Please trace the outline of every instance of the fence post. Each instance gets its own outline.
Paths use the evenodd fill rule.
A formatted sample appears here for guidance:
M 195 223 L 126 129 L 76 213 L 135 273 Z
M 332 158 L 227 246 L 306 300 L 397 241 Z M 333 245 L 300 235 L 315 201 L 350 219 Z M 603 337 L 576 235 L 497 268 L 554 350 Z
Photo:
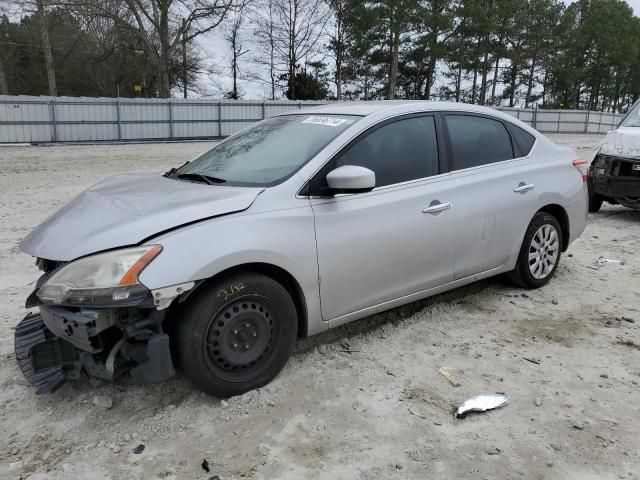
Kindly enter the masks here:
M 602 113 L 604 112 L 600 111 L 599 120 L 598 134 L 599 132 L 600 134 L 602 123 Z
M 558 112 L 557 129 L 557 133 L 561 133 L 561 124 L 562 112 Z
M 218 137 L 221 138 L 222 138 L 222 106 L 221 102 L 218 102 L 217 106 L 218 108 Z
M 300 102 L 298 102 L 298 108 L 301 109 L 302 109 L 302 103 Z
M 262 102 L 261 107 L 262 118 L 264 121 L 265 117 L 265 102 Z
M 584 132 L 582 133 L 588 133 L 589 121 L 590 115 L 590 111 L 589 108 L 586 112 L 584 128 Z
M 172 102 L 168 100 L 168 104 L 169 124 L 169 128 L 170 140 L 173 140 L 174 136 L 173 125 L 173 121 Z
M 58 132 L 57 119 L 55 107 L 55 101 L 53 98 L 49 103 L 50 116 L 51 128 L 51 132 L 52 142 L 58 142 Z
M 532 122 L 532 128 L 537 129 L 537 108 L 534 107 L 533 111 Z
M 121 142 L 122 140 L 121 119 L 120 104 L 119 97 L 116 101 L 116 113 L 117 123 L 118 141 Z

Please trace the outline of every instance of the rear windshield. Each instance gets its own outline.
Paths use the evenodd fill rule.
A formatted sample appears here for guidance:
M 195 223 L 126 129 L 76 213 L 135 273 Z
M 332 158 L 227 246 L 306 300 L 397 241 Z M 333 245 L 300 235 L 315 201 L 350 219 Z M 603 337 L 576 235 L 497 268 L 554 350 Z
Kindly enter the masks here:
M 199 157 L 177 170 L 172 177 L 188 174 L 206 175 L 217 179 L 225 185 L 268 186 L 276 184 L 290 176 L 311 159 L 331 141 L 362 117 L 342 115 L 308 115 L 295 114 L 269 118 L 219 144 Z
M 622 127 L 640 127 L 640 102 L 638 102 L 627 115 L 623 120 L 620 125 Z

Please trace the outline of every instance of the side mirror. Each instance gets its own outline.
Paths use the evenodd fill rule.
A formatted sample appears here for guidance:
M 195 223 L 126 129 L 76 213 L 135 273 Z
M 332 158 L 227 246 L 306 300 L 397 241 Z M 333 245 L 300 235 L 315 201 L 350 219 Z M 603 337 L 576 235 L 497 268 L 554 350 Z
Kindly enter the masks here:
M 351 165 L 346 165 L 337 168 L 328 173 L 326 177 L 327 184 L 334 193 L 359 193 L 371 191 L 375 186 L 376 182 L 375 173 L 371 170 L 364 167 Z

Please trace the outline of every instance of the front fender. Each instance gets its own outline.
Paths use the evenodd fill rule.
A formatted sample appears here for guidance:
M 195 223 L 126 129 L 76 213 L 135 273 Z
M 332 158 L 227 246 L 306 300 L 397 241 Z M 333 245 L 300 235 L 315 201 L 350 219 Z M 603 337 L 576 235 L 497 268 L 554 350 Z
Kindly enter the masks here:
M 249 263 L 263 263 L 276 266 L 286 271 L 294 277 L 302 289 L 308 309 L 309 335 L 327 328 L 320 316 L 319 288 L 313 212 L 309 204 L 305 203 L 299 207 L 268 212 L 242 213 L 213 219 L 176 230 L 149 240 L 148 244 L 162 244 L 163 252 L 140 274 L 140 281 L 151 290 L 183 283 L 207 279 L 232 267 Z

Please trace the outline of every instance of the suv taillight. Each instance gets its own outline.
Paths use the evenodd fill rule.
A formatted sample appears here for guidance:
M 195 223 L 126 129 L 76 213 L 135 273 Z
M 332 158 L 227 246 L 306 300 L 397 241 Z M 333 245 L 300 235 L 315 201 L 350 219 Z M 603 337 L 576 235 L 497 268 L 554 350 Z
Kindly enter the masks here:
M 588 174 L 588 162 L 585 160 L 573 160 L 572 164 L 580 173 L 582 177 L 583 181 L 587 182 Z

